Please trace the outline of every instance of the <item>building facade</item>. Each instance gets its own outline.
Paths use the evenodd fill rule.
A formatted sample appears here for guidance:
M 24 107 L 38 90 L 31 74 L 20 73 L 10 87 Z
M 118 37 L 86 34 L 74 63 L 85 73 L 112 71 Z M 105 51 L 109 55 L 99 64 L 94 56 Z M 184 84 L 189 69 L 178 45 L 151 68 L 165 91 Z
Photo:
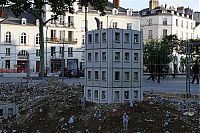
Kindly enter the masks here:
M 0 28 L 0 60 L 1 72 L 26 72 L 27 68 L 27 64 L 28 60 L 31 72 L 37 73 L 39 71 L 40 59 L 39 32 L 39 21 L 30 14 L 25 12 L 20 17 L 16 18 L 9 12 L 5 11 L 4 16 L 1 17 Z M 59 19 L 55 21 L 53 20 L 48 22 L 44 28 L 45 55 L 46 72 L 51 73 L 60 72 L 61 70 L 62 50 L 64 45 L 64 55 L 65 67 L 73 69 L 74 73 L 77 73 L 78 69 L 84 69 L 84 55 L 85 22 L 85 8 L 80 6 L 75 1 L 74 5 L 75 13 L 71 14 L 66 12 L 66 15 L 57 17 Z M 119 6 L 119 2 L 116 0 L 114 0 L 115 4 L 109 2 L 105 11 L 107 16 L 100 16 L 98 11 L 96 11 L 91 7 L 87 7 L 88 30 L 92 30 L 97 29 L 97 19 L 100 23 L 100 28 L 115 28 L 134 29 L 139 30 L 140 26 L 140 18 L 138 14 L 133 12 L 131 9 L 125 9 Z M 54 15 L 51 11 L 50 7 L 46 6 L 45 9 L 46 13 L 44 19 L 45 21 L 49 19 Z
M 143 67 L 142 40 L 142 36 L 141 32 L 135 30 L 117 29 L 109 28 L 105 29 L 89 31 L 87 34 L 86 52 L 85 83 L 84 93 L 87 101 L 91 101 L 97 103 L 121 103 L 133 100 L 142 100 L 142 91 L 141 87 L 143 71 Z
M 167 35 L 177 35 L 178 39 L 182 40 L 195 39 L 199 36 L 199 29 L 197 25 L 196 24 L 196 20 L 194 20 L 194 15 L 193 10 L 189 8 L 179 7 L 175 9 L 173 6 L 167 7 L 167 5 L 163 6 L 163 5 L 152 8 L 151 7 L 152 4 L 158 2 L 158 0 L 151 0 L 150 3 L 149 8 L 144 9 L 140 11 L 141 17 L 141 30 L 143 30 L 143 37 L 145 42 L 154 39 L 161 39 Z

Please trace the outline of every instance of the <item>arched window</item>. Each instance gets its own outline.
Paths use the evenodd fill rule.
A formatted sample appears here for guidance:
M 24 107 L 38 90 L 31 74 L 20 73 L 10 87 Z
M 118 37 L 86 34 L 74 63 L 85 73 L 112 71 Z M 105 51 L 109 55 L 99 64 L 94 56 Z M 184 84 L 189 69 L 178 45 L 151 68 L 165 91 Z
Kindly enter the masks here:
M 39 32 L 36 36 L 36 44 L 40 44 L 40 39 Z
M 5 39 L 6 43 L 11 43 L 11 33 L 10 32 L 6 32 L 6 38 Z
M 28 56 L 30 54 L 25 50 L 21 50 L 18 54 L 18 56 Z
M 22 33 L 21 36 L 21 44 L 26 44 L 27 40 L 26 35 L 26 33 Z

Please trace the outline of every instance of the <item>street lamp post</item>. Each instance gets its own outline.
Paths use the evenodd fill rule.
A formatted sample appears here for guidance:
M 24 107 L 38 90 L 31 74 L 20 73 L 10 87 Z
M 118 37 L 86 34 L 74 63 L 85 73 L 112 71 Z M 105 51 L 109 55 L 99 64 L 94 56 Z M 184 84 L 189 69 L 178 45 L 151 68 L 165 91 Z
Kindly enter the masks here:
M 62 75 L 62 83 L 64 80 L 64 69 L 65 65 L 64 58 L 64 39 L 63 37 L 63 41 L 62 54 L 62 73 L 61 71 Z

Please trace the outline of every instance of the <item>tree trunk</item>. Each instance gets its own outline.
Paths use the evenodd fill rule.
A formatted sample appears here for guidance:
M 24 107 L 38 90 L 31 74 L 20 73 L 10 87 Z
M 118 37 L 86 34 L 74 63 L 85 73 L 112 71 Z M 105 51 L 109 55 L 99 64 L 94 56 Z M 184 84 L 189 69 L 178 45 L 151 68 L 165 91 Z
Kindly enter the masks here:
M 42 18 L 42 14 L 40 14 L 39 24 L 39 28 L 40 40 L 40 66 L 39 77 L 44 77 L 45 76 L 45 72 L 44 59 L 44 36 L 43 29 L 44 23 Z

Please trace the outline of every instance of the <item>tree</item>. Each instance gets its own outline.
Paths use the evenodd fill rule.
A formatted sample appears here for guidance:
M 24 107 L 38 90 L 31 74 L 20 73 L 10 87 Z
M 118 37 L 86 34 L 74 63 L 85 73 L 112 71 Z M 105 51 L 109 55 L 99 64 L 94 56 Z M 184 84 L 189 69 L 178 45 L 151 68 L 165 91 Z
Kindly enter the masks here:
M 166 37 L 161 40 L 162 41 L 156 40 L 152 40 L 148 42 L 144 45 L 144 64 L 148 65 L 151 64 L 162 65 L 170 63 L 172 60 L 172 55 L 173 49 L 175 44 L 173 42 L 171 38 L 173 36 L 166 36 Z
M 43 28 L 47 23 L 53 19 L 55 20 L 59 18 L 57 17 L 60 15 L 65 15 L 66 12 L 73 13 L 74 13 L 73 4 L 77 0 L 31 0 L 33 1 L 27 0 L 1 0 L 0 3 L 0 5 L 5 5 L 5 4 L 9 5 L 11 9 L 16 17 L 18 16 L 25 11 L 31 14 L 36 17 L 39 21 L 39 25 L 40 43 L 40 71 L 39 76 L 44 78 L 45 74 L 44 55 L 44 37 Z M 95 10 L 99 10 L 101 12 L 101 16 L 105 14 L 104 10 L 107 3 L 107 0 L 78 0 L 79 4 L 82 6 L 88 7 L 90 4 Z M 51 18 L 45 21 L 44 20 L 45 13 L 44 7 L 47 6 L 48 4 L 51 8 L 51 10 L 54 14 L 54 17 Z

